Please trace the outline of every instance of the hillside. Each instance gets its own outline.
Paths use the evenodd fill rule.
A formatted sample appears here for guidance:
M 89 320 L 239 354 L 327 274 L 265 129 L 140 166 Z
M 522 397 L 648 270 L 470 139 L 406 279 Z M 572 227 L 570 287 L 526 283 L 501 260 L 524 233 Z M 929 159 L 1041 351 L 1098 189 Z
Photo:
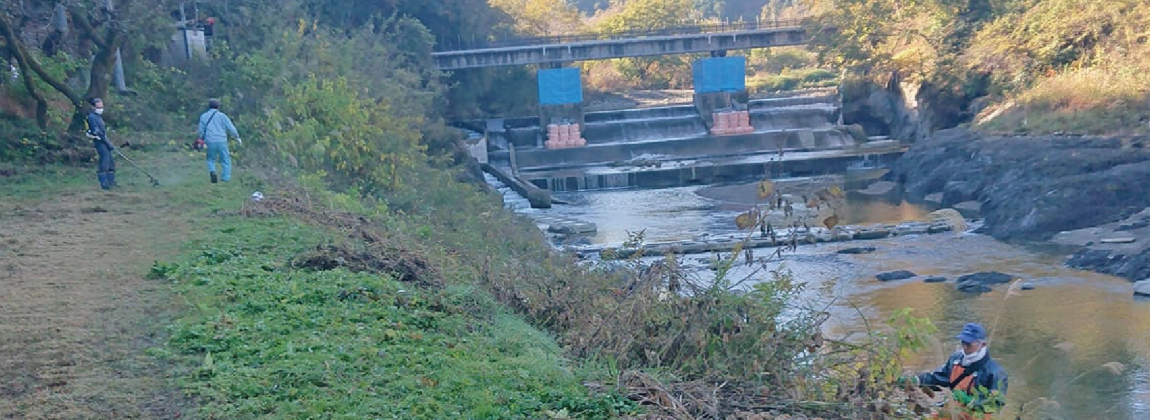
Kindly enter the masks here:
M 65 30 L 56 30 L 56 2 L 37 0 L 0 5 L 0 45 L 15 76 L 0 78 L 0 217 L 3 222 L 0 327 L 21 333 L 19 340 L 1 342 L 0 417 L 90 418 L 575 418 L 819 416 L 846 419 L 894 413 L 909 419 L 930 410 L 921 395 L 906 395 L 896 384 L 905 354 L 920 348 L 933 327 L 905 312 L 849 343 L 821 336 L 822 313 L 791 312 L 803 280 L 777 272 L 746 292 L 733 292 L 737 278 L 703 284 L 684 277 L 673 259 L 608 265 L 585 264 L 551 250 L 533 224 L 511 215 L 479 177 L 448 119 L 529 111 L 535 94 L 530 69 L 496 69 L 444 75 L 432 70 L 430 53 L 438 43 L 471 35 L 492 40 L 526 33 L 544 15 L 512 12 L 478 0 L 364 2 L 349 0 L 202 2 L 193 15 L 216 22 L 208 55 L 171 68 L 159 58 L 177 22 L 159 0 L 128 2 L 62 2 Z M 891 0 L 829 0 L 800 3 L 788 13 L 815 12 L 831 30 L 821 47 L 750 53 L 764 87 L 833 82 L 844 70 L 866 96 L 904 95 L 936 129 L 978 119 L 978 128 L 1003 131 L 1139 131 L 1147 122 L 1147 4 L 1137 1 L 912 2 L 913 7 Z M 194 122 L 211 97 L 219 98 L 246 141 L 234 151 L 238 176 L 231 184 L 208 184 L 200 153 L 189 151 Z M 156 189 L 122 160 L 122 189 L 102 194 L 91 174 L 94 150 L 78 128 L 93 96 L 105 98 L 112 139 L 123 152 L 162 178 Z M 689 19 L 718 19 L 717 13 L 685 0 L 632 0 L 580 22 L 604 30 L 668 27 Z M 689 82 L 686 57 L 587 64 L 588 83 L 608 90 L 645 84 L 667 87 Z M 116 50 L 122 58 L 126 90 L 113 83 Z M 742 255 L 733 252 L 712 261 L 724 274 Z M 542 9 L 570 13 L 574 3 L 554 1 Z

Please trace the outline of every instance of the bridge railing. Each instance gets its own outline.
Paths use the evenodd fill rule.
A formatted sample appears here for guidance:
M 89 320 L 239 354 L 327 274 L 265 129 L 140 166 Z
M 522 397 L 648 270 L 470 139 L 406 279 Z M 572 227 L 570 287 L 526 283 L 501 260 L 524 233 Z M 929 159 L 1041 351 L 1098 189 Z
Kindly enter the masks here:
M 648 37 L 736 32 L 798 27 L 805 23 L 807 19 L 791 19 L 751 22 L 721 23 L 703 22 L 661 29 L 594 33 L 571 34 L 565 35 L 497 38 L 493 37 L 470 37 L 438 38 L 434 52 L 446 52 L 467 50 L 524 46 L 562 44 L 578 42 L 641 38 Z

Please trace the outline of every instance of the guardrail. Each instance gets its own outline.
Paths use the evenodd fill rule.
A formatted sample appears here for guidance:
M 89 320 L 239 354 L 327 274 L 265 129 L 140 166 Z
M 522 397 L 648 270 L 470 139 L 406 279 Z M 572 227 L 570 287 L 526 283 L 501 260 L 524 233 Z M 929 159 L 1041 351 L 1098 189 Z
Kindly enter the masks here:
M 473 36 L 469 39 L 464 37 L 446 38 L 438 38 L 433 52 L 445 52 L 522 46 L 564 44 L 568 43 L 643 38 L 648 37 L 737 32 L 802 27 L 808 19 L 790 19 L 767 21 L 728 23 L 698 23 L 658 29 L 615 32 L 591 33 L 545 36 L 497 38 L 477 38 Z

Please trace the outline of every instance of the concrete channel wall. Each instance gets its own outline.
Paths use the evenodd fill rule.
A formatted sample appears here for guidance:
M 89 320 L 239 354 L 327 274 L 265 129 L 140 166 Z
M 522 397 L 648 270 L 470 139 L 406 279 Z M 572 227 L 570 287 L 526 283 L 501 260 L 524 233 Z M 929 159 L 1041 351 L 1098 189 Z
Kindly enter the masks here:
M 529 182 L 525 182 L 519 179 L 507 171 L 495 166 L 485 163 L 480 165 L 484 171 L 494 176 L 500 181 L 528 200 L 532 208 L 550 208 L 552 204 L 551 195 L 550 191 L 539 188 Z

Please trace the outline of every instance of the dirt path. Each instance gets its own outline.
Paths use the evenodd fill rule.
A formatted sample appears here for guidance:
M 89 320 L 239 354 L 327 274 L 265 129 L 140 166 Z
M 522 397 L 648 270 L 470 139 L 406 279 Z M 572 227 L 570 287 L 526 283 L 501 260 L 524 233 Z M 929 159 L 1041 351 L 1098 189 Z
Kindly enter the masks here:
M 182 217 L 171 190 L 130 185 L 117 192 L 106 193 L 89 187 L 74 187 L 53 197 L 10 197 L 0 201 L 0 418 L 51 419 L 149 419 L 178 418 L 188 405 L 165 377 L 167 371 L 144 349 L 162 344 L 164 327 L 175 305 L 168 284 L 143 279 L 153 261 L 174 256 L 193 225 Z

